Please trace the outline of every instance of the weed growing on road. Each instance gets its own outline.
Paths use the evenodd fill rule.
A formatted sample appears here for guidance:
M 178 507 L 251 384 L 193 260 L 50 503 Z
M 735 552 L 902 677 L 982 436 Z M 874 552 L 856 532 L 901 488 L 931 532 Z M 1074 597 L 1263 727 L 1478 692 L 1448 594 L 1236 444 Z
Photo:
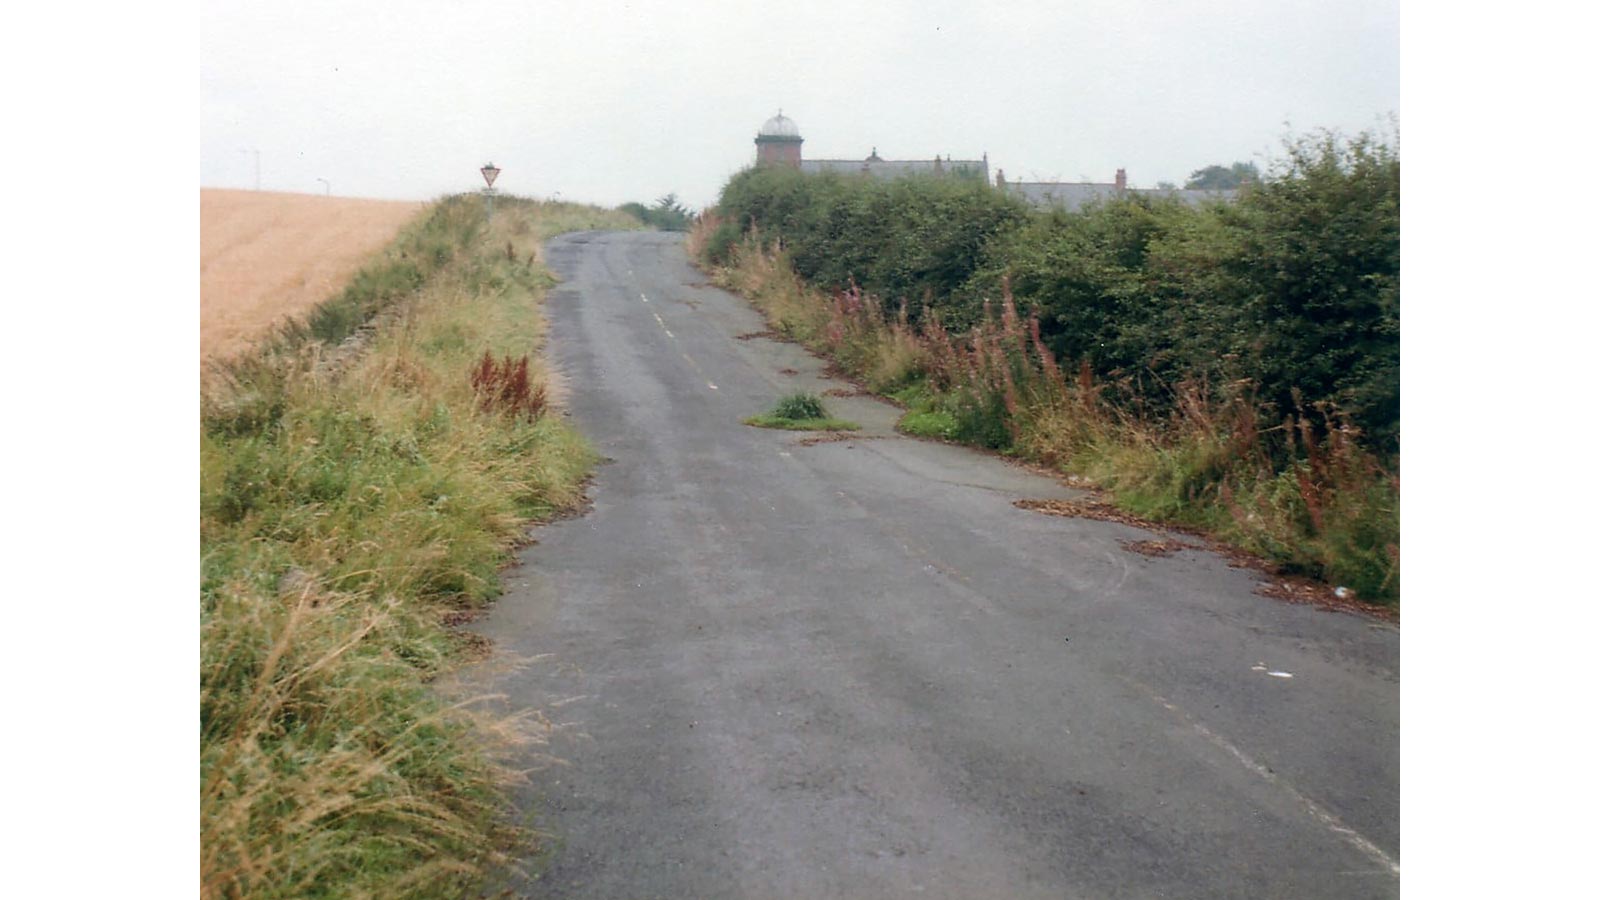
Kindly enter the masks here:
M 850 431 L 859 430 L 860 426 L 850 421 L 832 418 L 828 414 L 820 397 L 807 393 L 795 393 L 781 398 L 769 412 L 746 418 L 743 422 L 751 426 L 791 430 L 824 431 Z
M 500 198 L 488 229 L 476 197 L 442 200 L 428 221 L 442 224 L 436 247 L 453 247 L 412 291 L 384 300 L 392 314 L 358 355 L 335 368 L 318 365 L 325 347 L 311 328 L 288 331 L 247 358 L 210 372 L 203 383 L 201 467 L 201 884 L 203 897 L 428 897 L 465 895 L 483 868 L 528 852 L 532 834 L 509 824 L 504 788 L 514 777 L 495 757 L 516 723 L 489 720 L 431 686 L 453 666 L 460 642 L 442 622 L 499 594 L 498 569 L 525 535 L 527 521 L 577 507 L 593 453 L 558 417 L 526 413 L 550 382 L 534 354 L 544 335 L 537 304 L 553 278 L 537 262 L 539 241 L 563 227 L 630 227 L 618 213 Z M 514 415 L 483 415 L 483 392 L 469 378 L 486 347 L 491 359 L 509 359 Z M 404 237 L 378 265 L 408 252 Z M 507 380 L 496 378 L 496 406 Z
M 774 406 L 770 413 L 773 417 L 797 420 L 820 419 L 826 418 L 826 412 L 820 397 L 807 393 L 795 393 L 781 398 Z

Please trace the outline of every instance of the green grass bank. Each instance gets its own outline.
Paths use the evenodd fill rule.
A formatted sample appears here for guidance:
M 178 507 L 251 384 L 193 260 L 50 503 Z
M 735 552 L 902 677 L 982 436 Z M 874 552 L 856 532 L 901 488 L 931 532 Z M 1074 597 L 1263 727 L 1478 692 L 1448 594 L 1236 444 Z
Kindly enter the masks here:
M 496 720 L 437 688 L 438 678 L 470 655 L 470 645 L 449 623 L 500 593 L 498 573 L 533 522 L 577 507 L 594 457 L 580 436 L 550 413 L 561 390 L 539 361 L 545 331 L 539 305 L 554 279 L 538 258 L 543 239 L 568 230 L 638 227 L 632 216 L 575 205 L 497 197 L 491 223 L 478 196 L 456 196 L 435 203 L 307 321 L 284 327 L 252 353 L 204 374 L 201 401 L 201 885 L 204 898 L 463 896 L 489 867 L 529 851 L 536 836 L 513 819 L 504 791 L 516 780 L 503 755 L 521 743 L 542 740 L 538 719 Z

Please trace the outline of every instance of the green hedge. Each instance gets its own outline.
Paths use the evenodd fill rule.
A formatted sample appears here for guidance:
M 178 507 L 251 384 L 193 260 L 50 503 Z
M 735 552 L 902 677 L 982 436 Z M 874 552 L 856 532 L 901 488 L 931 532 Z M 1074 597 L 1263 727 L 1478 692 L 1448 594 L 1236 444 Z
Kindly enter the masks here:
M 1326 400 L 1350 416 L 1370 448 L 1390 458 L 1399 451 L 1399 152 L 1370 133 L 1350 139 L 1323 132 L 1287 141 L 1284 157 L 1235 202 L 1189 207 L 1174 200 L 1132 195 L 1074 213 L 1034 211 L 980 181 L 923 177 L 884 182 L 862 177 L 805 174 L 783 167 L 757 167 L 737 174 L 722 191 L 719 212 L 727 221 L 707 244 L 713 262 L 724 261 L 734 243 L 755 231 L 768 245 L 781 241 L 796 272 L 817 287 L 839 291 L 853 284 L 886 300 L 886 315 L 905 305 L 913 323 L 932 313 L 957 332 L 981 319 L 984 298 L 997 299 L 1007 277 L 1020 309 L 1038 316 L 1044 341 L 1066 363 L 1087 363 L 1116 403 L 1144 415 L 1168 409 L 1179 381 L 1201 382 L 1216 391 L 1245 380 L 1253 384 L 1267 421 Z
M 985 247 L 994 235 L 1021 226 L 1028 218 L 1027 207 L 974 179 L 921 176 L 884 182 L 858 176 L 806 175 L 789 168 L 757 168 L 737 174 L 724 189 L 720 209 L 746 233 L 756 227 L 769 239 L 783 241 L 795 271 L 817 287 L 842 290 L 853 284 L 868 292 L 908 306 L 913 323 L 931 306 L 949 320 L 953 303 L 985 259 Z M 962 306 L 969 320 L 975 304 Z

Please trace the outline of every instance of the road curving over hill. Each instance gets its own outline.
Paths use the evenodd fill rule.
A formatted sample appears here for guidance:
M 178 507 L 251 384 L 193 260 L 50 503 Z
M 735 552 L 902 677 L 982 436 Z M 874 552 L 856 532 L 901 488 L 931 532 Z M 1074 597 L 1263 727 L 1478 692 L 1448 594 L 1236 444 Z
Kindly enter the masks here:
M 972 450 L 894 436 L 895 409 L 867 396 L 827 396 L 831 411 L 866 427 L 845 441 L 740 425 L 786 392 L 849 390 L 799 347 L 761 337 L 762 317 L 687 264 L 679 235 L 591 232 L 553 239 L 546 256 L 565 281 L 548 298 L 552 356 L 566 375 L 570 413 L 603 455 L 587 516 L 542 527 L 491 613 L 476 625 L 505 655 L 536 659 L 530 665 L 481 673 L 510 709 L 541 709 L 563 725 L 547 750 L 567 763 L 541 772 L 522 796 L 556 838 L 530 868 L 529 892 L 558 897 L 1393 897 L 1399 894 L 1399 632 L 1389 624 L 1263 598 L 1252 591 L 1261 577 L 1200 549 L 1154 558 L 1124 548 L 1153 534 L 1123 524 L 1048 516 L 1014 506 L 1015 500 L 1073 497 L 1060 482 Z

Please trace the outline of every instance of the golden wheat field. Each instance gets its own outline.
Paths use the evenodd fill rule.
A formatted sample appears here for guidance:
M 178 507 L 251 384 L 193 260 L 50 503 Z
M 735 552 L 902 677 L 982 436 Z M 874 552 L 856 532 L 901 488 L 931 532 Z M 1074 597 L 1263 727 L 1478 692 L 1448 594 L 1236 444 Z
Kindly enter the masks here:
M 202 361 L 227 357 L 243 349 L 286 317 L 299 316 L 339 290 L 374 252 L 384 247 L 427 203 L 357 199 L 283 193 L 202 188 L 200 192 L 200 352 Z

